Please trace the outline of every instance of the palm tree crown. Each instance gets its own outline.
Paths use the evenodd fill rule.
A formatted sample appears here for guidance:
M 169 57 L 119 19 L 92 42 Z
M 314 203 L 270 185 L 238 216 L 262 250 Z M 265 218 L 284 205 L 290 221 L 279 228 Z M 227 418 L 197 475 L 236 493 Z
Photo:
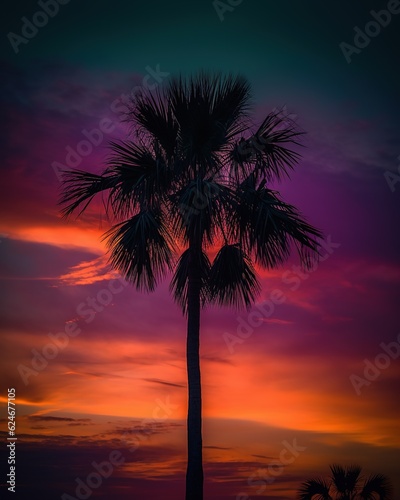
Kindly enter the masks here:
M 249 114 L 250 87 L 242 77 L 200 74 L 187 79 L 173 79 L 165 88 L 139 94 L 132 101 L 128 117 L 132 125 L 132 137 L 126 140 L 111 143 L 111 155 L 100 175 L 77 170 L 65 172 L 64 189 L 61 200 L 64 217 L 76 212 L 82 213 L 97 194 L 103 193 L 105 208 L 112 221 L 112 227 L 105 235 L 109 251 L 111 265 L 139 290 L 152 291 L 167 272 L 174 272 L 170 287 L 176 301 L 187 316 L 187 368 L 189 381 L 187 500 L 201 500 L 203 496 L 201 409 L 201 391 L 199 353 L 200 307 L 207 304 L 230 305 L 249 308 L 261 289 L 254 266 L 270 269 L 284 262 L 294 244 L 304 265 L 308 265 L 318 251 L 318 243 L 321 233 L 305 221 L 295 207 L 284 202 L 278 193 L 270 188 L 270 181 L 283 179 L 298 162 L 299 154 L 290 147 L 296 145 L 301 134 L 292 124 L 275 113 L 270 113 L 258 127 L 252 127 Z
M 361 466 L 353 465 L 346 468 L 335 464 L 330 466 L 331 474 L 328 482 L 321 478 L 309 479 L 302 484 L 298 494 L 299 500 L 390 500 L 392 488 L 388 478 L 382 474 L 371 475 L 365 479 L 361 475 Z
M 289 123 L 282 129 L 283 119 L 271 112 L 256 130 L 251 130 L 248 112 L 250 94 L 248 82 L 239 77 L 224 77 L 201 74 L 186 80 L 174 79 L 165 90 L 137 95 L 129 115 L 134 127 L 133 139 L 111 143 L 111 153 L 106 167 L 100 175 L 77 170 L 64 172 L 63 215 L 68 216 L 73 212 L 82 213 L 96 194 L 107 193 L 106 210 L 116 223 L 105 235 L 110 252 L 110 262 L 122 275 L 139 289 L 151 291 L 168 271 L 175 270 L 171 285 L 175 298 L 185 311 L 187 307 L 187 284 L 189 268 L 189 246 L 195 246 L 201 279 L 202 304 L 211 303 L 249 306 L 260 289 L 253 264 L 270 269 L 289 257 L 291 243 L 295 243 L 304 264 L 317 248 L 318 231 L 304 221 L 296 209 L 282 200 L 277 192 L 268 188 L 268 181 L 282 178 L 298 162 L 299 154 L 287 148 L 288 144 L 296 144 L 300 133 Z M 211 265 L 205 250 L 219 244 L 220 249 Z M 187 247 L 178 259 L 176 252 Z

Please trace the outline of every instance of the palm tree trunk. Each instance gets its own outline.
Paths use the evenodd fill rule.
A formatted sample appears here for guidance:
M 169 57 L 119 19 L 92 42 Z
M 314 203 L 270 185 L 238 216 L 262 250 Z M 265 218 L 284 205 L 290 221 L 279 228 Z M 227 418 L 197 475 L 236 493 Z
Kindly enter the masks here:
M 187 342 L 187 363 L 188 385 L 188 411 L 187 426 L 188 448 L 188 459 L 186 477 L 186 500 L 203 500 L 203 479 L 202 456 L 202 414 L 199 346 L 200 322 L 200 295 L 201 281 L 196 249 L 191 245 L 192 254 L 188 280 L 188 319 Z

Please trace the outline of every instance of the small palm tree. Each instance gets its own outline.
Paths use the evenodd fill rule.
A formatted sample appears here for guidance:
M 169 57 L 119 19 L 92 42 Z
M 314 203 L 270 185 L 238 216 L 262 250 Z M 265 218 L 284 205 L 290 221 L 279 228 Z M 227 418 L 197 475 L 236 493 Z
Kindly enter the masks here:
M 187 319 L 188 418 L 187 422 L 188 458 L 186 481 L 186 500 L 203 500 L 201 385 L 199 351 L 200 317 L 201 307 L 207 304 L 230 305 L 249 308 L 256 298 L 260 288 L 253 262 L 263 268 L 270 269 L 284 262 L 290 254 L 292 242 L 297 249 L 302 263 L 307 266 L 317 253 L 320 232 L 305 221 L 295 207 L 284 202 L 277 192 L 268 187 L 269 181 L 282 179 L 299 160 L 299 154 L 291 149 L 301 134 L 294 126 L 275 112 L 269 114 L 258 128 L 253 129 L 249 117 L 250 87 L 245 79 L 233 76 L 209 75 L 202 73 L 187 79 L 173 79 L 165 89 L 140 93 L 132 100 L 129 117 L 133 127 L 132 139 L 111 143 L 111 155 L 102 173 L 95 174 L 77 170 L 65 172 L 62 201 L 64 217 L 77 211 L 80 215 L 98 193 L 106 194 L 105 209 L 113 224 L 105 236 L 109 248 L 111 265 L 139 290 L 152 291 L 162 277 L 170 271 L 174 272 L 170 288 Z M 218 251 L 212 263 L 209 258 L 210 250 Z
M 298 495 L 298 500 L 370 500 L 390 500 L 392 488 L 389 479 L 385 476 L 381 474 L 370 475 L 366 480 L 361 475 L 361 468 L 357 465 L 353 465 L 346 468 L 335 464 L 330 466 L 331 475 L 328 481 L 321 478 L 310 479 L 304 482 L 301 486 Z

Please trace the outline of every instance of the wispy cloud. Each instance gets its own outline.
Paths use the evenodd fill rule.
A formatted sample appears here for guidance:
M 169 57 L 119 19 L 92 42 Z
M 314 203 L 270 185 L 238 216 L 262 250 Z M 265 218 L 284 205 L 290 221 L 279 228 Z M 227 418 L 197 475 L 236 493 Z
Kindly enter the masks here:
M 67 273 L 60 276 L 59 279 L 61 285 L 71 286 L 86 285 L 121 277 L 116 272 L 111 269 L 108 263 L 108 258 L 105 256 L 101 256 L 90 261 L 85 261 L 70 268 Z
M 143 380 L 151 383 L 164 385 L 174 387 L 180 388 L 184 388 L 187 386 L 183 384 L 179 384 L 166 381 L 158 379 L 148 378 L 144 378 Z

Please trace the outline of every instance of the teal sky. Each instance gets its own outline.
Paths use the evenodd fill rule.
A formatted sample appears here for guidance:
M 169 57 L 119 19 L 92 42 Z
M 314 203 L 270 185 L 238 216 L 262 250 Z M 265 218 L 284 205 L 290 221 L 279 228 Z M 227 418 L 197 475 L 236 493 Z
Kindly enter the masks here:
M 67 5 L 61 6 L 58 14 L 26 45 L 21 45 L 21 51 L 16 57 L 9 44 L 3 47 L 6 58 L 15 64 L 26 65 L 43 59 L 81 65 L 88 69 L 107 68 L 114 71 L 143 72 L 145 67 L 160 64 L 162 70 L 173 73 L 195 71 L 202 68 L 241 72 L 255 82 L 256 93 L 274 89 L 289 94 L 295 91 L 302 95 L 315 92 L 317 83 L 320 92 L 329 93 L 332 99 L 346 93 L 371 98 L 371 90 L 379 86 L 382 94 L 394 98 L 398 83 L 394 77 L 396 30 L 398 20 L 394 17 L 390 25 L 360 54 L 356 54 L 351 64 L 347 64 L 339 47 L 340 42 L 352 43 L 354 25 L 362 27 L 371 19 L 369 12 L 373 7 L 377 11 L 386 4 L 366 0 L 361 6 L 344 2 L 319 2 L 315 0 L 304 3 L 285 0 L 280 2 L 245 0 L 232 11 L 226 11 L 222 22 L 211 1 L 202 2 L 177 0 L 166 2 L 159 0 L 144 2 L 121 1 L 113 2 L 110 9 L 110 0 L 103 0 L 93 3 L 71 0 Z M 30 18 L 38 9 L 37 2 L 17 2 L 3 21 L 3 32 L 13 31 L 17 33 L 21 26 L 20 18 L 24 15 Z

